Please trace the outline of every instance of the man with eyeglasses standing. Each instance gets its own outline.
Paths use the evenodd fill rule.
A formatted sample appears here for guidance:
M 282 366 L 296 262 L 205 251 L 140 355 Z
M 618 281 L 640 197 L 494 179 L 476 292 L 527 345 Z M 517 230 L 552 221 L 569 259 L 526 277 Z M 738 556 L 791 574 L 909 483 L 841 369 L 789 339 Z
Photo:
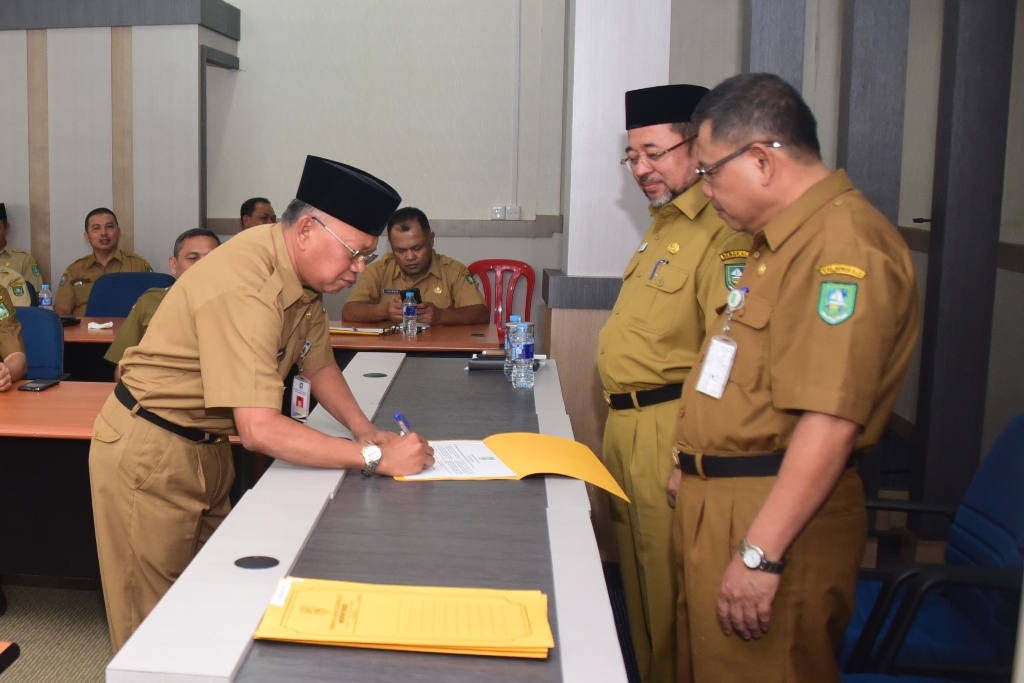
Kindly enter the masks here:
M 121 362 L 122 378 L 95 421 L 89 463 L 103 593 L 115 653 L 126 641 L 229 513 L 228 493 L 234 476 L 228 436 L 238 434 L 245 449 L 302 465 L 363 470 L 365 474 L 411 474 L 433 464 L 432 450 L 421 436 L 378 431 L 361 411 L 333 357 L 321 294 L 351 287 L 370 261 L 386 221 L 401 199 L 391 187 L 361 170 L 310 155 L 297 192 L 279 223 L 251 228 L 204 257 L 167 294 L 138 346 L 128 349 Z M 320 404 L 354 434 L 352 441 L 323 434 L 281 414 L 283 379 L 296 362 Z
M 683 391 L 676 439 L 681 479 L 673 527 L 678 578 L 679 681 L 840 682 L 835 655 L 853 610 L 857 575 L 865 544 L 866 514 L 856 455 L 877 442 L 891 413 L 912 354 L 918 331 L 917 287 L 909 250 L 895 227 L 856 190 L 843 170 L 830 172 L 821 159 L 814 116 L 797 91 L 775 74 L 747 74 L 727 79 L 706 96 L 694 114 L 705 194 L 731 227 L 754 236 L 750 257 L 738 289 L 730 293 L 727 310 L 710 325 L 698 366 Z
M 671 450 L 680 394 L 705 335 L 706 323 L 711 321 L 742 273 L 751 238 L 733 231 L 716 215 L 702 189 L 693 148 L 696 131 L 688 119 L 707 89 L 696 85 L 669 85 L 626 92 L 625 102 L 628 145 L 623 163 L 649 200 L 654 220 L 626 267 L 618 300 L 600 335 L 597 363 L 609 409 L 603 444 L 603 461 L 632 501 L 630 505 L 613 498 L 610 509 L 619 553 L 634 648 L 642 680 L 650 682 L 674 681 L 676 666 L 675 606 L 675 578 L 671 547 L 672 499 L 666 500 L 665 490 L 674 467 Z

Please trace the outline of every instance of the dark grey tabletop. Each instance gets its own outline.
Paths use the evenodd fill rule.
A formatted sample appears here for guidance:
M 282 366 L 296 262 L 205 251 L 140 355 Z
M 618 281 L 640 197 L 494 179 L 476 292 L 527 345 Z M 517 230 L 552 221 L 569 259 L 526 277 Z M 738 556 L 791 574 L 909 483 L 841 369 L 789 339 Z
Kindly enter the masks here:
M 381 477 L 367 478 L 350 473 L 317 525 L 291 573 L 297 576 L 366 582 L 543 590 L 549 597 L 549 617 L 557 643 L 546 660 L 535 660 L 395 652 L 255 641 L 236 679 L 241 682 L 298 681 L 445 681 L 562 681 L 547 522 L 545 480 L 473 482 L 399 482 Z M 502 373 L 465 371 L 465 359 L 407 358 L 374 420 L 379 427 L 393 429 L 393 412 L 404 412 L 414 430 L 431 439 L 476 439 L 507 431 L 538 431 L 532 392 L 512 389 Z

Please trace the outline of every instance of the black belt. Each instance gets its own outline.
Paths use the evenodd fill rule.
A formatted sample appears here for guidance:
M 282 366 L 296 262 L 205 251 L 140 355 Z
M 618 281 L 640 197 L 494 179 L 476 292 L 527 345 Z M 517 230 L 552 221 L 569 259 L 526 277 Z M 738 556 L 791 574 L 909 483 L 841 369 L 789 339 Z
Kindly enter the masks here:
M 623 410 L 644 407 L 680 399 L 683 385 L 679 383 L 662 386 L 655 389 L 638 391 L 629 393 L 611 394 L 607 395 L 606 401 L 613 410 Z
M 784 453 L 776 453 L 759 455 L 721 456 L 704 455 L 699 458 L 693 454 L 678 453 L 678 467 L 684 474 L 713 478 L 746 477 L 768 477 L 777 475 L 783 461 Z M 846 468 L 857 465 L 863 452 L 858 451 L 851 453 Z
M 114 390 L 114 394 L 122 405 L 150 423 L 185 439 L 202 444 L 211 444 L 222 443 L 227 437 L 213 435 L 195 428 L 182 427 L 158 416 L 138 405 L 137 401 L 127 388 L 119 381 Z

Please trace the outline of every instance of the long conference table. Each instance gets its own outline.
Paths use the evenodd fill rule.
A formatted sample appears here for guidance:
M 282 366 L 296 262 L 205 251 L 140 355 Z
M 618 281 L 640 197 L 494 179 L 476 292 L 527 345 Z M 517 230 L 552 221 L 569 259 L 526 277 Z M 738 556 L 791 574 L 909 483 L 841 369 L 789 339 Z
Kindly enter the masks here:
M 626 681 L 626 676 L 592 525 L 585 485 L 577 480 L 552 476 L 515 481 L 449 482 L 401 482 L 385 477 L 365 478 L 356 471 L 305 468 L 276 460 L 252 490 L 245 493 L 226 520 L 107 668 L 107 682 L 288 681 Z M 546 660 L 428 654 L 258 641 L 251 637 L 280 579 L 288 575 L 375 583 L 537 589 L 547 593 L 555 646 Z M 553 360 L 537 373 L 535 391 L 513 390 L 501 372 L 467 372 L 465 359 L 416 357 L 393 353 L 359 353 L 344 372 L 362 408 L 381 429 L 394 429 L 393 412 L 403 412 L 417 432 L 431 439 L 476 439 L 507 431 L 534 431 L 573 438 Z M 319 407 L 309 418 L 308 425 L 337 437 L 351 434 Z M 235 560 L 253 556 L 275 558 L 277 566 L 259 570 L 239 568 Z

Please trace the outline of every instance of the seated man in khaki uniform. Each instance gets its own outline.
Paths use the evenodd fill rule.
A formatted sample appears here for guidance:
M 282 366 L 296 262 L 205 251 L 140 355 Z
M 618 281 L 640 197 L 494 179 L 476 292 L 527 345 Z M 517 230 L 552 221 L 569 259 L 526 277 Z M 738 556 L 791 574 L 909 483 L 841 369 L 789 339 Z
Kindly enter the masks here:
M 35 259 L 30 253 L 13 246 L 6 241 L 11 227 L 7 219 L 7 214 L 5 204 L 0 202 L 0 284 L 8 289 L 8 292 L 17 306 L 26 306 L 31 305 L 31 298 L 25 283 L 31 283 L 38 294 L 42 287 L 42 278 L 40 269 Z
M 0 285 L 0 392 L 9 390 L 13 384 L 24 376 L 27 370 L 27 360 L 24 350 L 24 345 L 21 335 L 21 326 L 17 319 L 15 310 L 8 293 L 4 287 Z
M 127 349 L 138 345 L 146 331 L 157 309 L 169 290 L 165 288 L 153 288 L 145 292 L 134 305 L 116 338 L 103 358 L 115 365 L 114 382 L 121 378 L 119 363 Z M 181 233 L 174 243 L 173 256 L 167 260 L 172 275 L 177 279 L 187 270 L 221 244 L 220 238 L 214 233 L 206 229 L 197 228 Z
M 124 644 L 221 523 L 231 507 L 228 496 L 234 476 L 229 436 L 237 433 L 245 449 L 306 466 L 361 469 L 367 474 L 400 475 L 418 473 L 433 463 L 432 450 L 422 436 L 379 431 L 362 412 L 335 361 L 321 295 L 352 286 L 367 263 L 374 261 L 378 237 L 401 198 L 389 185 L 356 168 L 317 157 L 308 157 L 296 195 L 279 223 L 251 228 L 213 251 L 170 288 L 138 346 L 128 349 L 121 362 L 122 377 L 94 423 L 89 463 L 98 555 L 108 622 L 115 652 Z M 328 436 L 282 414 L 283 380 L 295 363 L 310 385 L 312 395 L 355 436 L 352 440 Z
M 254 197 L 244 201 L 240 208 L 241 229 L 243 230 L 260 225 L 277 223 L 277 219 L 276 214 L 269 200 L 262 197 Z
M 104 274 L 122 272 L 153 272 L 147 260 L 131 252 L 119 249 L 120 229 L 115 214 L 108 208 L 98 208 L 88 213 L 85 222 L 85 241 L 91 246 L 93 253 L 74 261 L 63 273 L 54 301 L 54 311 L 60 315 L 84 316 L 91 290 L 96 280 Z
M 478 324 L 488 322 L 489 312 L 474 278 L 462 263 L 434 251 L 434 237 L 425 214 L 417 208 L 406 207 L 396 212 L 388 221 L 388 239 L 392 250 L 378 262 L 369 267 L 356 285 L 343 309 L 343 320 L 354 322 L 402 322 L 403 298 L 383 291 L 419 288 L 423 302 L 418 307 L 417 321 L 426 324 Z

